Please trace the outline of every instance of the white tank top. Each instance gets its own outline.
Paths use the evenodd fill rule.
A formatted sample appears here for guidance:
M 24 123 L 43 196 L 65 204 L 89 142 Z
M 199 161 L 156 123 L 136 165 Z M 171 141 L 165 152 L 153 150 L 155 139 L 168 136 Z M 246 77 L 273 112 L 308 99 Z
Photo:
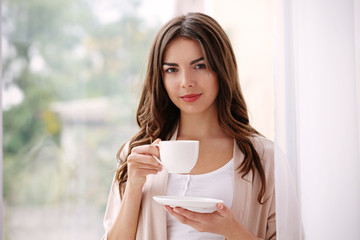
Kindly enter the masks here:
M 233 184 L 234 186 L 233 178 L 234 170 L 232 158 L 229 162 L 222 167 L 214 171 L 205 174 L 193 175 L 184 175 L 173 173 L 169 174 L 167 186 L 167 196 L 183 196 L 202 197 L 213 198 L 223 200 L 225 205 L 230 208 L 231 208 L 233 200 Z M 224 239 L 223 236 L 211 233 L 204 232 L 200 232 L 187 225 L 181 223 L 175 218 L 168 213 L 167 214 L 167 235 L 169 240 L 175 240 L 184 239 L 188 240 L 211 239 Z

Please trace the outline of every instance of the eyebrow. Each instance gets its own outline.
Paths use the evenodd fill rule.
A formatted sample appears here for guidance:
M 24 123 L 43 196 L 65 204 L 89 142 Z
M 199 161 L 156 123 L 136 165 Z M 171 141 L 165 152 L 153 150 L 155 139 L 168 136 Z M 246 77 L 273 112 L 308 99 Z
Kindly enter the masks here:
M 204 57 L 200 57 L 200 58 L 194 60 L 190 62 L 190 65 L 192 65 L 200 61 L 204 60 Z
M 201 57 L 196 59 L 192 61 L 191 61 L 189 65 L 192 65 L 200 61 L 204 60 L 204 57 Z M 172 66 L 178 66 L 178 64 L 176 63 L 170 63 L 164 62 L 163 65 Z

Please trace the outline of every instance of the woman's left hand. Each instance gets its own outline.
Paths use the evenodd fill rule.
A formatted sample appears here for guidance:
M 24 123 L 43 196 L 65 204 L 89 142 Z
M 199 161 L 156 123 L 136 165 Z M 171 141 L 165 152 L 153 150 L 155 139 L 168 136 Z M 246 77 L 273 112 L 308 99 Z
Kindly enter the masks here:
M 209 232 L 222 235 L 228 240 L 233 239 L 257 239 L 253 234 L 246 230 L 244 226 L 242 226 L 240 222 L 237 221 L 230 209 L 223 204 L 218 202 L 217 207 L 217 211 L 210 213 L 199 213 L 191 211 L 178 207 L 172 208 L 168 206 L 165 206 L 165 210 L 169 212 L 173 216 L 182 223 L 188 225 L 192 227 L 200 232 Z

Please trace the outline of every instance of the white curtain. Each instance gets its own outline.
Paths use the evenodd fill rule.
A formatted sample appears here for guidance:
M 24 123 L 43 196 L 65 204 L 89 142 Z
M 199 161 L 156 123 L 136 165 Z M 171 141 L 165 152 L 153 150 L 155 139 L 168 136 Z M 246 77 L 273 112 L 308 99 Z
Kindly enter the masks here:
M 328 239 L 360 239 L 360 146 L 359 61 L 359 19 L 360 9 L 358 0 L 276 0 L 275 7 L 275 102 L 275 142 L 278 147 L 275 149 L 278 239 L 304 239 L 313 240 Z

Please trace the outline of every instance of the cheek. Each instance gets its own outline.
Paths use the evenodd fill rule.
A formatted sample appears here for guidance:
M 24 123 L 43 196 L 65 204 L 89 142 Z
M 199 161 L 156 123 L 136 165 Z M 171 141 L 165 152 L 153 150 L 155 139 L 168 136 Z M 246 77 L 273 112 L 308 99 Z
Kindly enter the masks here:
M 169 93 L 169 85 L 168 80 L 167 82 L 164 78 L 163 83 L 164 87 L 167 93 Z
M 176 94 L 175 93 L 176 87 L 175 85 L 177 84 L 172 81 L 166 80 L 164 78 L 163 82 L 165 89 L 170 98 L 172 98 L 172 95 Z
M 214 94 L 217 95 L 219 91 L 219 85 L 218 78 L 216 76 L 212 75 L 211 78 L 211 82 L 210 86 L 211 84 L 211 89 L 213 89 Z

